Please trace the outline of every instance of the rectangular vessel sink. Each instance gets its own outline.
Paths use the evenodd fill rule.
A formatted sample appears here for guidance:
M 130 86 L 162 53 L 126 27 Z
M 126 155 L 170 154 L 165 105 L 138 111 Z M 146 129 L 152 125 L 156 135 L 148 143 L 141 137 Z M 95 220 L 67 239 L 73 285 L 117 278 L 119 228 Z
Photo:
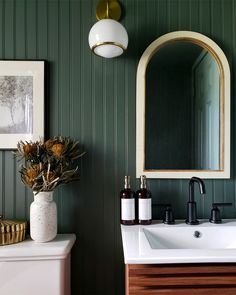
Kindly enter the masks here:
M 127 226 L 121 225 L 121 229 L 125 263 L 136 264 L 148 263 L 152 264 L 157 263 L 195 263 L 236 262 L 236 220 L 223 220 L 222 224 L 213 224 L 206 220 L 201 220 L 199 225 L 188 225 L 183 221 L 178 220 L 175 225 L 166 225 L 159 221 L 154 221 L 153 224 L 144 226 L 143 225 Z
M 224 227 L 214 226 L 210 224 L 207 226 L 193 226 L 171 227 L 159 228 L 161 227 L 144 228 L 143 230 L 148 241 L 152 249 L 225 249 L 229 248 L 236 249 L 236 228 L 232 227 L 222 226 Z

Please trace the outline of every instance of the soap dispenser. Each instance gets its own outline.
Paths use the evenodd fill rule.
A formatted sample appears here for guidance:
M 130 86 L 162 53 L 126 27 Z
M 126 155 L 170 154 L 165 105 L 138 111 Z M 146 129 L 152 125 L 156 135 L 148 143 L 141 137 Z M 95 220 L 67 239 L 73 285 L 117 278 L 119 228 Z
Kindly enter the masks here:
M 140 178 L 140 188 L 136 193 L 136 195 L 138 199 L 138 223 L 142 225 L 147 225 L 152 223 L 152 205 L 151 192 L 147 189 L 146 180 L 146 176 L 144 175 L 143 174 Z
M 120 213 L 120 223 L 124 225 L 133 225 L 136 223 L 135 216 L 135 194 L 133 190 L 131 190 L 130 181 L 130 176 L 125 176 L 124 183 L 124 189 L 120 191 L 121 206 Z

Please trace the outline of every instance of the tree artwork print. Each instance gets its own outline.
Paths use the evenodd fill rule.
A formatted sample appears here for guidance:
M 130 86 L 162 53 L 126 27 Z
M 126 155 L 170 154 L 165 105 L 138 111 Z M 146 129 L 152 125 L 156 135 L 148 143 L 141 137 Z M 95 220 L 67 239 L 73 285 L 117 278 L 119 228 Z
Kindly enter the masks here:
M 25 134 L 32 133 L 33 127 L 33 116 L 32 118 L 33 110 L 33 76 L 0 76 L 0 111 L 1 115 L 0 122 L 0 134 Z

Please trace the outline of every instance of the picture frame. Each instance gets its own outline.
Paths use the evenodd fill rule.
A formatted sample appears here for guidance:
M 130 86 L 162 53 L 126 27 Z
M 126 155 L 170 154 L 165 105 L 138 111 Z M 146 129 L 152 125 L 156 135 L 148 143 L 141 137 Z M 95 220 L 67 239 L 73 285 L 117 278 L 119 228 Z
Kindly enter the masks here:
M 44 138 L 44 78 L 45 62 L 43 61 L 7 60 L 0 60 L 0 149 L 16 149 L 18 141 L 36 141 Z

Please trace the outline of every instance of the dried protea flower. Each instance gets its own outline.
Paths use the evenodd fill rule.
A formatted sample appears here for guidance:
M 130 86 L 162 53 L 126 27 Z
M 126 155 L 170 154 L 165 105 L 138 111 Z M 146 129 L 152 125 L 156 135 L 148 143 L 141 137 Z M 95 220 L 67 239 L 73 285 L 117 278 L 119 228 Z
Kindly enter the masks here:
M 35 159 L 39 157 L 40 153 L 40 151 L 41 147 L 39 142 L 34 142 L 36 143 L 30 142 L 25 141 L 27 142 L 20 141 L 17 145 L 17 151 L 15 154 L 23 158 L 23 157 L 27 160 Z M 38 162 L 37 160 L 36 162 Z
M 27 143 L 22 146 L 23 148 L 24 154 L 26 155 L 30 155 L 37 154 L 37 144 L 33 144 Z
M 55 156 L 60 157 L 61 157 L 65 149 L 65 146 L 61 143 L 58 143 L 54 144 L 51 148 L 51 150 Z
M 20 141 L 17 146 L 18 150 L 15 154 L 20 157 L 20 160 L 24 159 L 25 163 L 20 170 L 22 182 L 26 185 L 32 188 L 33 191 L 37 193 L 41 191 L 50 191 L 55 189 L 58 185 L 65 184 L 78 179 L 78 166 L 75 161 L 76 159 L 84 154 L 80 151 L 78 142 L 73 140 L 68 137 L 56 136 L 46 141 L 28 142 Z
M 53 145 L 55 142 L 53 139 L 48 139 L 44 144 L 44 145 L 46 149 L 50 150 Z
M 32 187 L 36 178 L 37 178 L 40 173 L 40 165 L 33 165 L 28 168 L 23 168 L 21 172 L 22 179 L 24 183 L 30 187 Z

